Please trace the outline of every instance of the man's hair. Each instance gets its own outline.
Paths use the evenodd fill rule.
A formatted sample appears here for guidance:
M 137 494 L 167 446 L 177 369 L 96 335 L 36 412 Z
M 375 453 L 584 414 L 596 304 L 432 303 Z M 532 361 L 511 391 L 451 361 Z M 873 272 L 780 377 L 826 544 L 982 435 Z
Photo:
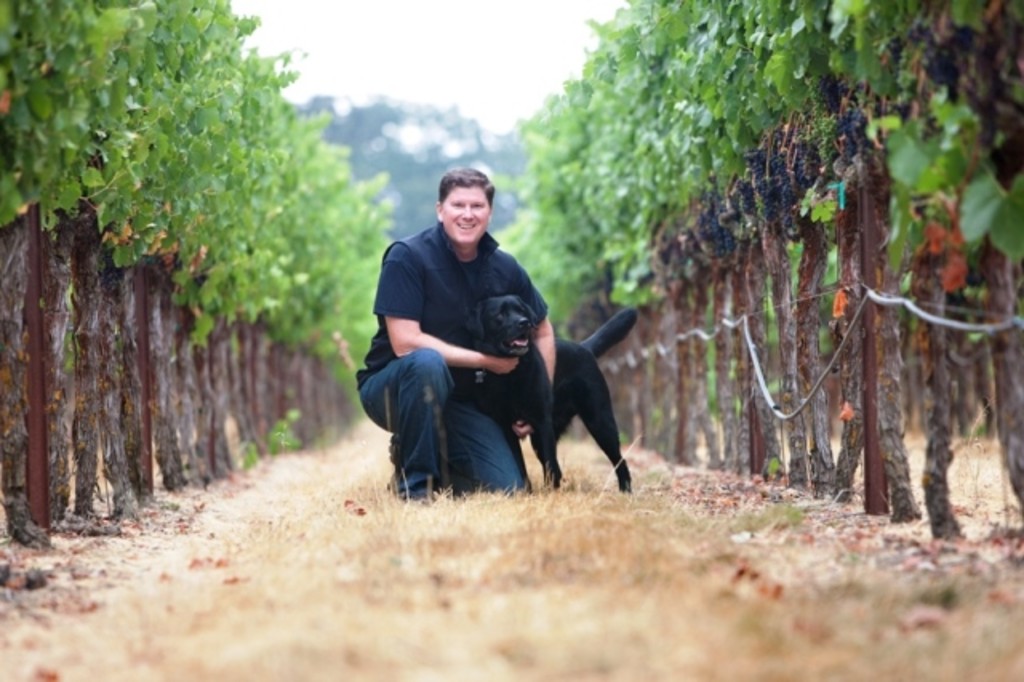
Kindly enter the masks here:
M 489 205 L 493 205 L 493 200 L 495 188 L 486 174 L 473 168 L 456 168 L 445 173 L 440 182 L 439 187 L 438 200 L 442 204 L 455 187 L 467 188 L 478 187 L 483 189 Z

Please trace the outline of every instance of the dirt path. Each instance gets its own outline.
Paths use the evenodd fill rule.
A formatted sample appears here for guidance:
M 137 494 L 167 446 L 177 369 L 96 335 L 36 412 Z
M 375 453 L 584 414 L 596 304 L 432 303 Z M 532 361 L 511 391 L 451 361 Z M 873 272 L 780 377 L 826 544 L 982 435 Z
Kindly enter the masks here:
M 346 494 L 369 491 L 370 483 L 386 480 L 380 455 L 388 445 L 382 432 L 366 424 L 331 451 L 283 455 L 207 489 L 170 494 L 160 491 L 138 523 L 123 523 L 121 536 L 84 538 L 59 534 L 52 537 L 56 551 L 41 553 L 19 550 L 14 566 L 41 568 L 50 578 L 46 589 L 21 592 L 0 601 L 0 679 L 93 680 L 102 669 L 104 679 L 286 679 L 288 659 L 302 650 L 304 617 L 295 612 L 299 596 L 310 597 L 310 589 L 330 590 L 339 567 L 317 558 L 327 537 L 342 530 L 349 510 Z
M 138 523 L 123 525 L 119 537 L 56 536 L 48 554 L 0 546 L 0 561 L 19 571 L 42 568 L 49 583 L 39 590 L 0 590 L 0 680 L 234 680 L 809 679 L 1024 679 L 1024 584 L 1021 540 L 991 531 L 1006 520 L 1006 494 L 996 458 L 982 448 L 961 448 L 951 477 L 967 539 L 960 543 L 932 543 L 925 522 L 894 528 L 883 519 L 735 477 L 670 467 L 649 452 L 630 451 L 637 493 L 631 497 L 616 494 L 607 464 L 592 446 L 568 443 L 562 450 L 568 485 L 564 491 L 512 498 L 484 495 L 426 506 L 400 504 L 386 493 L 386 437 L 367 422 L 328 451 L 284 455 L 206 490 L 160 495 Z

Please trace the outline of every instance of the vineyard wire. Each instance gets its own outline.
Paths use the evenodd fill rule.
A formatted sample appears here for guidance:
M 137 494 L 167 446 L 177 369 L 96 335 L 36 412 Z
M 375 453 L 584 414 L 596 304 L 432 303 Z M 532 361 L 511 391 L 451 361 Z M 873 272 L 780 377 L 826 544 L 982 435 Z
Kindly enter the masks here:
M 1015 316 L 998 323 L 967 323 L 928 313 L 912 301 L 904 297 L 879 293 L 861 282 L 860 287 L 865 292 L 844 336 L 834 352 L 830 361 L 808 393 L 791 413 L 782 412 L 768 389 L 760 359 L 749 332 L 748 313 L 737 319 L 724 318 L 709 333 L 700 327 L 676 334 L 676 341 L 681 342 L 695 336 L 709 343 L 724 327 L 732 330 L 742 327 L 747 348 L 761 392 L 773 415 L 780 421 L 788 421 L 799 415 L 809 403 L 833 369 L 851 335 L 850 331 L 859 323 L 868 298 L 879 305 L 890 307 L 902 306 L 919 318 L 931 324 L 965 332 L 975 332 L 990 335 L 1016 328 L 1024 330 L 1024 317 Z M 622 363 L 633 369 L 639 363 L 631 350 L 620 360 L 610 359 L 603 362 L 614 375 L 620 370 Z M 662 358 L 671 351 L 659 342 L 652 346 Z M 650 347 L 641 350 L 642 357 L 649 357 Z
M 877 292 L 868 287 L 864 287 L 869 297 L 878 304 L 889 307 L 893 307 L 901 305 L 921 319 L 931 324 L 967 332 L 978 332 L 992 335 L 1004 331 L 1008 331 L 1016 327 L 1024 331 L 1024 317 L 1015 316 L 998 323 L 979 324 L 975 323 L 967 323 L 935 315 L 927 312 L 921 308 L 914 302 L 906 298 Z

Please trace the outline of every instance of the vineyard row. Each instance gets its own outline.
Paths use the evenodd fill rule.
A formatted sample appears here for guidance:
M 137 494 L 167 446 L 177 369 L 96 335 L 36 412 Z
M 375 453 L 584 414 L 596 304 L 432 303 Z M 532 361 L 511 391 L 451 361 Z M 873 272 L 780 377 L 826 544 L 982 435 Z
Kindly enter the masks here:
M 208 483 L 267 454 L 311 444 L 344 428 L 352 419 L 351 401 L 324 360 L 271 340 L 259 324 L 218 322 L 202 346 L 191 341 L 195 318 L 188 308 L 173 304 L 171 273 L 158 262 L 105 271 L 100 265 L 102 251 L 94 220 L 78 220 L 76 228 L 56 232 L 57 240 L 41 230 L 35 210 L 0 232 L 0 256 L 3 310 L 20 312 L 0 320 L 0 464 L 8 534 L 22 545 L 47 546 L 49 528 L 95 526 L 101 488 L 109 488 L 107 519 L 133 518 L 159 481 L 168 490 Z
M 665 268 L 666 301 L 645 308 L 636 334 L 603 362 L 606 370 L 617 378 L 619 415 L 631 415 L 633 434 L 642 434 L 647 445 L 684 463 L 696 463 L 697 442 L 703 439 L 708 466 L 787 479 L 791 485 L 809 488 L 820 497 L 850 499 L 859 462 L 864 461 L 864 504 L 868 513 L 890 513 L 896 522 L 922 517 L 912 492 L 904 435 L 907 422 L 921 428 L 929 442 L 923 493 L 935 537 L 953 537 L 960 532 L 949 501 L 946 473 L 952 454 L 952 424 L 964 435 L 982 422 L 985 436 L 998 436 L 1018 499 L 1022 489 L 1024 430 L 1017 407 L 1022 404 L 1019 378 L 1024 323 L 1017 313 L 1021 266 L 992 247 L 983 253 L 984 282 L 956 305 L 940 284 L 946 253 L 921 245 L 895 269 L 884 251 L 888 225 L 872 208 L 885 200 L 867 191 L 880 185 L 869 180 L 837 216 L 838 282 L 823 284 L 829 255 L 822 224 L 799 219 L 802 246 L 795 279 L 786 238 L 780 231 L 763 224 L 759 239 L 739 241 L 733 258 L 693 261 L 689 278 L 680 281 L 677 270 Z M 743 343 L 730 333 L 697 334 L 711 318 L 743 327 Z M 775 399 L 770 395 L 760 366 L 763 360 L 778 377 Z M 899 294 L 902 278 L 909 273 L 914 302 Z M 840 423 L 839 452 L 833 455 L 834 427 Z

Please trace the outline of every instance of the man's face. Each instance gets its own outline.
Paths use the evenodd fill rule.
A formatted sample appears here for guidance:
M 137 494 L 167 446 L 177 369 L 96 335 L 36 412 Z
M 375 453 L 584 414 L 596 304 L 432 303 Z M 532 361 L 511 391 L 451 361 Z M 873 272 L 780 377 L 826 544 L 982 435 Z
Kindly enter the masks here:
M 436 204 L 438 219 L 442 222 L 444 230 L 460 258 L 476 258 L 476 249 L 488 226 L 492 210 L 483 189 L 478 187 L 456 187 L 449 193 L 444 202 Z

